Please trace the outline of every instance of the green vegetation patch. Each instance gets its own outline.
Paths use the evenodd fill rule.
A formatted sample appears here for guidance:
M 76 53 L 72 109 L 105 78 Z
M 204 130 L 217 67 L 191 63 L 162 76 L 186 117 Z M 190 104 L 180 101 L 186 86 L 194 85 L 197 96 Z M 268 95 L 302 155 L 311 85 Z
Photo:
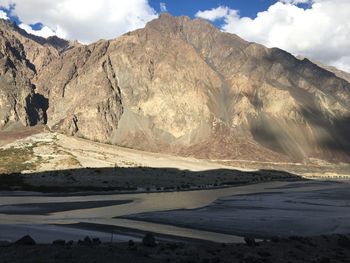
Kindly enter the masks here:
M 32 145 L 24 148 L 16 148 L 12 147 L 7 149 L 0 149 L 0 174 L 2 174 L 21 173 L 22 171 L 35 169 L 35 164 L 34 164 L 29 161 L 33 158 L 34 154 L 33 149 L 36 145 Z

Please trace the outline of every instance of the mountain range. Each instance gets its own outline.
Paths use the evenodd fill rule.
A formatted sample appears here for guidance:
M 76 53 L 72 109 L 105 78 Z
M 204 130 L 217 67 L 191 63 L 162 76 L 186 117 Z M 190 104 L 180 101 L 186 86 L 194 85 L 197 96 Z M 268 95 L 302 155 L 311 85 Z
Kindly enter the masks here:
M 205 20 L 176 17 L 164 13 L 141 29 L 127 33 L 113 40 L 103 40 L 87 45 L 51 37 L 47 39 L 31 35 L 7 21 L 0 19 L 0 129 L 7 130 L 16 129 L 20 126 L 32 126 L 45 123 L 51 130 L 104 143 L 109 143 L 143 150 L 204 158 L 228 160 L 232 159 L 273 162 L 311 162 L 318 159 L 333 162 L 350 162 L 350 74 L 311 61 L 306 58 L 297 58 L 287 52 L 277 48 L 268 48 L 258 44 L 245 41 L 236 35 L 223 32 Z

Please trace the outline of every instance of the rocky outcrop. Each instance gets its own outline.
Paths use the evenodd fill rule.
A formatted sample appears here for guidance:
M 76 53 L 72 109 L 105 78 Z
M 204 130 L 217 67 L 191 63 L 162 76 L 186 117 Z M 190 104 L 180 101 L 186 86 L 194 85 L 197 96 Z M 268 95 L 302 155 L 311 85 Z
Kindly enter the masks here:
M 322 68 L 335 74 L 336 76 L 345 80 L 348 82 L 350 82 L 350 73 L 343 71 L 333 66 L 326 65 L 318 61 L 312 60 L 311 59 L 312 63 L 313 63 Z M 306 58 L 302 56 L 297 56 L 298 59 L 303 60 Z
M 72 134 L 77 133 L 87 138 L 145 150 L 174 152 L 178 154 L 209 158 L 266 160 L 265 161 L 289 160 L 302 161 L 311 157 L 332 160 L 347 160 L 350 146 L 346 133 L 349 129 L 349 83 L 305 59 L 300 61 L 288 53 L 278 49 L 269 49 L 257 44 L 247 42 L 234 35 L 223 33 L 210 24 L 200 19 L 194 20 L 184 17 L 173 17 L 164 13 L 160 18 L 149 23 L 145 28 L 132 32 L 112 41 L 101 41 L 95 44 L 70 50 L 53 62 L 39 75 L 38 85 L 54 105 L 49 108 L 49 125 Z
M 32 81 L 37 75 L 40 70 L 55 58 L 59 57 L 59 53 L 62 47 L 62 43 L 56 47 L 51 44 L 52 40 L 29 35 L 23 30 L 5 20 L 0 20 L 0 128 L 9 128 L 15 124 L 20 124 L 24 126 L 30 126 L 47 122 L 48 99 L 36 92 L 36 88 Z
M 32 126 L 38 124 L 47 124 L 47 112 L 49 105 L 48 99 L 38 92 L 34 83 L 36 78 L 42 69 L 43 69 L 51 62 L 60 57 L 63 52 L 75 46 L 80 46 L 81 44 L 74 42 L 74 43 L 55 37 L 44 38 L 28 34 L 17 26 L 5 20 L 0 19 L 0 117 L 0 129 L 6 128 L 9 129 L 15 124 L 20 124 L 24 126 Z
M 224 33 L 202 19 L 191 20 L 186 17 L 174 17 L 163 13 L 160 18 L 148 23 L 145 28 L 128 33 L 114 40 L 105 40 L 89 45 L 54 46 L 46 41 L 40 48 L 45 48 L 45 58 L 35 57 L 35 47 L 25 49 L 26 57 L 36 68 L 30 80 L 37 86 L 36 92 L 48 99 L 47 124 L 52 129 L 98 141 L 147 150 L 216 159 L 236 159 L 270 161 L 306 161 L 317 158 L 333 161 L 350 161 L 350 140 L 348 136 L 350 129 L 350 85 L 348 81 L 316 65 L 307 59 L 300 60 L 280 49 L 270 49 L 254 43 L 247 42 L 235 35 Z M 40 119 L 44 112 L 37 111 Z
M 52 128 L 73 135 L 77 135 L 101 142 L 109 143 L 114 132 L 117 130 L 119 121 L 123 112 L 119 82 L 109 56 L 106 52 L 109 46 L 109 41 L 102 41 L 90 46 L 83 46 L 72 49 L 66 52 L 48 67 L 44 68 L 37 83 L 41 93 L 48 97 L 50 101 L 48 125 Z

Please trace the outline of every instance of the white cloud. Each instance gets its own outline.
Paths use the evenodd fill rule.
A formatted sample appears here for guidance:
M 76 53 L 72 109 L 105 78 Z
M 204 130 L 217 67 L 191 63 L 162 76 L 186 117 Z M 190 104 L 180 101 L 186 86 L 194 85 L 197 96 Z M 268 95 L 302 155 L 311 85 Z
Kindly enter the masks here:
M 314 2 L 314 0 L 280 0 L 280 2 L 288 4 L 295 4 L 293 5 L 302 4 L 310 4 Z
M 147 0 L 128 0 L 124 1 L 108 0 L 35 0 L 0 0 L 0 6 L 8 8 L 13 4 L 12 14 L 18 16 L 23 23 L 27 25 L 40 22 L 46 26 L 46 34 L 50 29 L 58 36 L 73 40 L 78 40 L 85 43 L 89 43 L 103 38 L 107 39 L 114 38 L 124 33 L 144 26 L 145 23 L 157 17 L 155 10 L 150 7 Z
M 202 11 L 198 11 L 195 16 L 198 17 L 209 20 L 210 21 L 216 21 L 216 20 L 224 18 L 230 15 L 238 15 L 238 12 L 225 6 L 219 6 L 219 7 L 208 10 Z M 233 14 L 230 13 L 233 12 Z
M 167 12 L 167 8 L 166 3 L 162 2 L 160 2 L 160 11 L 163 12 Z
M 39 30 L 33 30 L 31 26 L 27 25 L 22 23 L 18 26 L 23 29 L 28 33 L 42 37 L 46 38 L 52 36 L 56 35 L 58 34 L 46 26 L 44 26 Z
M 346 56 L 344 56 L 337 60 L 332 63 L 332 65 L 338 68 L 339 69 L 341 69 L 350 73 L 350 55 Z
M 219 10 L 224 10 L 227 12 L 221 12 L 222 16 L 216 15 L 204 15 L 206 11 L 197 13 L 197 16 L 214 21 L 220 19 L 224 19 L 223 30 L 228 32 L 235 33 L 247 40 L 263 44 L 269 47 L 278 47 L 297 55 L 305 56 L 323 63 L 336 66 L 346 71 L 350 71 L 350 22 L 349 18 L 350 10 L 350 4 L 349 0 L 315 0 L 311 1 L 295 0 L 284 0 L 276 3 L 270 6 L 266 11 L 258 13 L 256 18 L 240 17 L 238 11 L 223 7 L 219 7 Z M 306 10 L 296 5 L 301 2 L 310 3 L 310 7 Z
M 0 19 L 6 19 L 7 21 L 8 17 L 7 15 L 4 11 L 0 10 L 0 11 Z

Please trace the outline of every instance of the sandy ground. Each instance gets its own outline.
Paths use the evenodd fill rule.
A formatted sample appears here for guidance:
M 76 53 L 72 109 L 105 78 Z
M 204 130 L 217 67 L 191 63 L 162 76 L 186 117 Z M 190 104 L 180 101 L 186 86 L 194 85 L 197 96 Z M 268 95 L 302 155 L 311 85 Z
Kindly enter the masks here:
M 277 171 L 261 171 L 254 169 L 246 169 L 238 170 L 233 167 L 210 161 L 145 152 L 97 143 L 73 137 L 69 137 L 61 134 L 44 132 L 20 139 L 0 147 L 0 159 L 3 158 L 4 162 L 0 164 L 0 175 L 2 169 L 5 174 L 15 175 L 8 177 L 0 177 L 0 184 L 1 190 L 18 190 L 56 192 L 95 191 L 105 190 L 126 191 L 166 191 L 196 189 L 204 189 L 270 181 L 275 180 L 296 180 L 300 178 L 295 175 Z M 18 176 L 19 172 L 23 176 Z
M 17 140 L 23 139 L 35 134 L 45 131 L 45 127 L 39 125 L 35 127 L 24 127 L 20 126 L 18 127 L 14 127 L 14 129 L 0 131 L 0 147 L 5 145 L 16 141 Z
M 66 189 L 72 186 L 103 187 L 103 189 L 127 189 L 136 193 L 131 194 L 111 194 L 50 196 L 41 194 L 6 192 L 0 192 L 0 213 L 1 228 L 5 229 L 9 226 L 24 225 L 30 229 L 38 229 L 37 225 L 49 226 L 55 224 L 62 225 L 84 223 L 128 228 L 168 235 L 207 240 L 217 242 L 242 242 L 242 235 L 249 233 L 256 235 L 266 235 L 256 231 L 259 227 L 268 229 L 271 224 L 276 226 L 276 235 L 283 235 L 290 232 L 290 222 L 299 227 L 296 233 L 307 227 L 314 227 L 315 231 L 308 234 L 319 233 L 325 230 L 324 224 L 312 220 L 312 213 L 307 214 L 310 209 L 320 218 L 326 217 L 330 226 L 342 225 L 343 229 L 337 228 L 331 233 L 346 229 L 349 209 L 345 193 L 339 188 L 349 188 L 347 183 L 338 184 L 315 181 L 290 183 L 286 182 L 275 182 L 261 183 L 274 179 L 301 179 L 283 172 L 261 172 L 257 166 L 248 167 L 245 162 L 245 169 L 235 170 L 239 163 L 232 164 L 229 160 L 225 163 L 209 160 L 200 160 L 145 152 L 92 142 L 55 133 L 40 132 L 29 136 L 22 135 L 12 139 L 0 148 L 7 153 L 14 149 L 19 150 L 15 152 L 12 165 L 16 168 L 17 155 L 23 149 L 28 157 L 23 166 L 27 169 L 21 170 L 24 184 L 38 187 L 52 187 L 54 191 Z M 339 173 L 327 164 L 326 168 L 332 168 L 330 172 L 318 166 L 315 173 L 305 167 L 300 170 L 302 175 L 306 171 L 314 176 L 329 178 L 349 178 L 347 173 Z M 173 190 L 189 190 L 195 183 L 196 189 L 206 189 L 218 186 L 239 185 L 244 183 L 260 183 L 253 185 L 209 190 L 177 192 Z M 341 199 L 342 206 L 338 206 L 328 198 L 330 192 L 316 192 L 335 188 Z M 313 193 L 322 204 L 305 204 Z M 155 193 L 143 193 L 137 194 L 138 189 L 147 192 L 147 188 L 159 191 Z M 58 231 L 51 231 L 50 238 L 59 238 Z M 108 202 L 132 200 L 132 203 L 108 203 Z M 308 219 L 306 224 L 299 224 L 305 214 Z M 17 172 L 10 180 L 19 180 Z M 89 202 L 94 206 L 85 206 L 81 202 Z M 17 228 L 16 237 L 24 228 Z M 265 205 L 272 202 L 276 207 L 269 207 Z M 48 209 L 49 205 L 56 206 L 56 208 Z M 41 228 L 42 235 L 48 232 Z M 163 192 L 167 186 L 170 192 Z M 77 232 L 80 236 L 86 234 Z M 127 219 L 132 215 L 133 220 Z
M 185 169 L 193 171 L 199 171 L 222 168 L 233 168 L 227 166 L 196 159 L 192 158 L 184 158 L 168 155 L 145 152 L 114 146 L 94 142 L 74 137 L 71 137 L 56 133 L 49 133 L 45 132 L 32 135 L 17 139 L 7 144 L 3 144 L 3 148 L 17 147 L 24 148 L 35 144 L 33 159 L 40 157 L 40 162 L 36 167 L 35 172 L 63 169 L 68 169 L 82 167 L 106 168 L 107 167 L 140 167 L 144 166 L 158 168 L 176 168 Z M 34 171 L 24 171 L 28 173 Z
M 218 169 L 238 169 L 242 171 L 255 171 L 262 168 L 267 169 L 285 170 L 296 173 L 303 176 L 313 178 L 350 178 L 350 167 L 346 164 L 340 164 L 334 165 L 323 162 L 319 165 L 306 165 L 298 163 L 259 163 L 241 160 L 213 160 L 197 159 L 189 157 L 180 157 L 171 155 L 146 152 L 110 145 L 98 143 L 78 138 L 56 133 L 42 132 L 43 128 L 28 128 L 15 132 L 0 132 L 0 149 L 33 147 L 33 158 L 27 162 L 31 162 L 36 165 L 34 170 L 22 171 L 26 173 L 65 169 L 88 168 L 144 167 L 163 168 L 175 168 L 183 170 L 196 171 L 204 171 Z
M 111 190 L 116 191 L 165 191 L 196 189 L 206 189 L 214 187 L 223 187 L 280 180 L 297 180 L 303 177 L 316 179 L 321 178 L 335 178 L 350 179 L 350 166 L 343 164 L 336 165 L 326 164 L 322 166 L 307 166 L 300 164 L 263 164 L 224 160 L 209 160 L 199 159 L 146 152 L 93 142 L 75 137 L 71 137 L 56 133 L 42 132 L 35 130 L 30 130 L 31 135 L 27 136 L 22 132 L 14 133 L 15 140 L 0 147 L 0 190 L 18 190 L 52 192 L 101 191 Z M 1 174 L 12 174 L 16 175 L 5 178 Z M 261 167 L 268 168 L 262 171 Z M 19 172 L 23 176 L 18 176 Z
M 109 167 L 139 167 L 170 168 L 168 167 L 194 171 L 201 171 L 213 169 L 228 168 L 234 168 L 234 167 L 213 163 L 204 160 L 200 160 L 192 158 L 185 158 L 169 155 L 146 152 L 93 142 L 74 137 L 70 137 L 60 134 L 45 134 L 47 133 L 39 135 L 53 139 L 61 151 L 68 152 L 76 158 L 82 167 L 98 167 L 102 168 Z M 50 163 L 55 163 L 55 161 L 46 163 L 45 167 L 39 167 L 38 171 L 57 168 L 54 165 L 50 167 Z M 42 153 L 42 148 L 38 148 L 38 154 Z M 32 140 L 36 137 L 30 137 L 26 140 Z M 55 156 L 50 157 L 55 158 Z

